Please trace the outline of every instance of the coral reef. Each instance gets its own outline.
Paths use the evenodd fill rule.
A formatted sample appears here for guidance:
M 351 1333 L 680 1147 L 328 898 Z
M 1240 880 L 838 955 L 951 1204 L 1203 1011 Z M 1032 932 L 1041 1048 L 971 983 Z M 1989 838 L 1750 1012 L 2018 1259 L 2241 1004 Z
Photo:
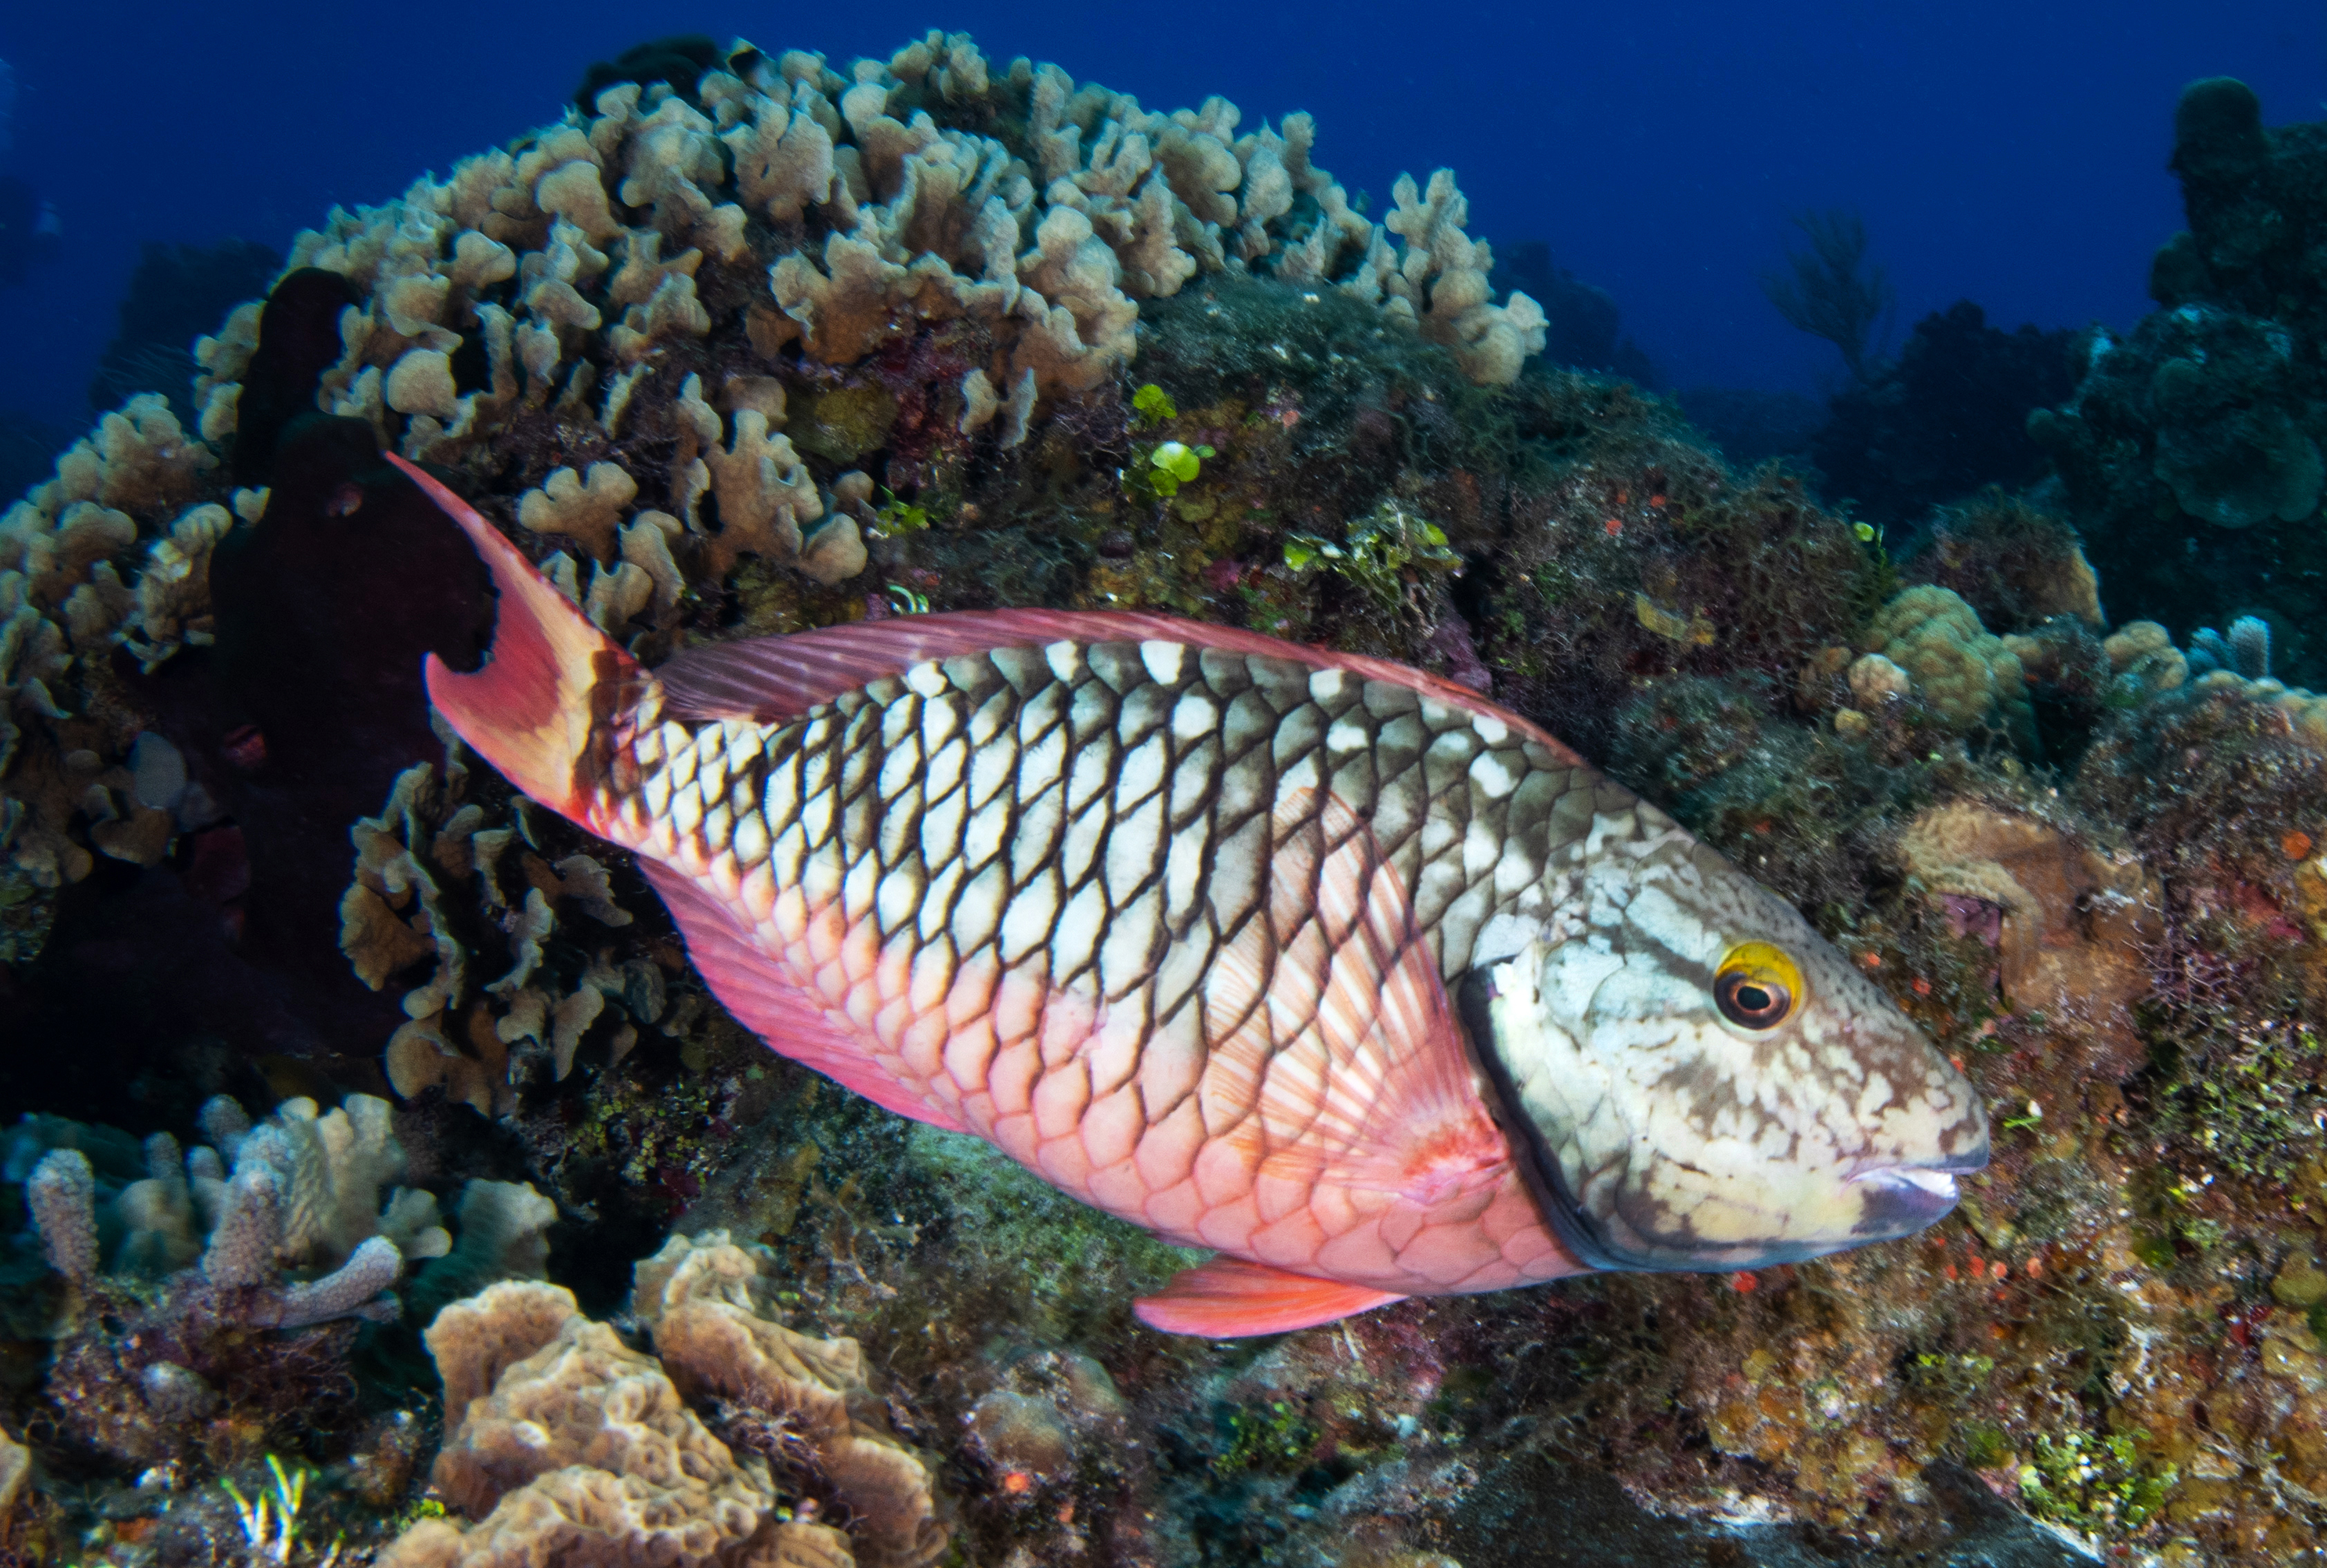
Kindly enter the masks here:
M 2070 400 L 2031 416 L 2030 433 L 2052 452 L 2070 511 L 2123 613 L 2159 621 L 2181 634 L 2258 611 L 2275 616 L 2302 644 L 2281 649 L 2290 675 L 2321 684 L 2318 595 L 2312 590 L 2322 547 L 2315 519 L 2327 474 L 2327 379 L 2319 350 L 2327 338 L 2327 282 L 2304 247 L 2327 211 L 2318 171 L 2327 155 L 2327 122 L 2264 129 L 2255 93 L 2231 79 L 2207 79 L 2186 88 L 2175 112 L 2174 161 L 2189 228 L 2158 250 L 2150 273 L 2151 294 L 2160 306 L 2122 338 L 2101 330 L 2086 333 L 2073 359 L 2079 381 Z
M 2215 461 L 2271 434 L 2226 399 L 2243 381 L 2305 432 L 2305 325 L 2309 285 L 2266 219 L 2308 210 L 2309 131 L 2246 137 L 2227 89 L 2193 98 L 2180 153 L 2210 294 L 2081 369 L 2076 418 L 2127 420 L 2054 490 L 1950 494 L 1980 467 L 1927 446 L 1888 539 L 1773 466 L 1742 474 L 1639 387 L 1537 364 L 1532 302 L 1497 295 L 1450 177 L 1402 183 L 1378 228 L 1314 163 L 1304 117 L 1248 130 L 1224 101 L 1168 115 L 939 33 L 869 62 L 664 39 L 597 68 L 565 119 L 303 237 L 289 271 L 197 345 L 193 412 L 144 397 L 106 418 L 0 524 L 0 684 L 5 685 L 0 1007 L 73 1050 L 0 1059 L 33 1116 L 10 1135 L 0 1196 L 0 1423 L 34 1452 L 0 1553 L 136 1564 L 236 1561 L 252 1498 L 388 1563 L 1247 1563 L 1384 1568 L 1532 1561 L 1550 1531 L 1650 1562 L 2069 1561 L 2057 1532 L 2175 1567 L 2290 1561 L 2319 1543 L 2327 1194 L 2327 700 L 2304 688 L 2314 608 L 2250 572 L 2266 540 L 2300 571 L 2305 523 L 2220 524 L 2303 464 Z M 431 731 L 420 658 L 472 667 L 493 613 L 472 553 L 381 452 L 428 462 L 646 666 L 706 640 L 1007 603 L 1164 609 L 1423 665 L 1542 722 L 1771 885 L 1962 1062 L 1994 1107 L 1997 1155 L 1955 1216 L 1911 1243 L 1747 1276 L 1592 1276 L 1224 1348 L 1139 1330 L 1128 1305 L 1191 1259 L 1070 1201 L 979 1143 L 903 1123 L 770 1053 L 706 997 L 633 865 L 555 823 Z M 1963 362 L 2033 374 L 2050 350 L 1958 314 L 1927 323 L 1886 391 Z M 87 1124 L 191 1129 L 193 1105 L 224 1088 L 283 1108 L 256 1129 L 217 1109 L 197 1149 Z M 440 1428 L 412 1336 L 425 1324 L 445 1394 Z M 2168 573 L 2243 588 L 2159 602 Z M 2156 391 L 2137 347 L 2191 361 Z M 1581 286 L 1517 253 L 1502 275 Z M 1573 331 L 1613 337 L 1590 299 Z
M 469 775 L 454 744 L 439 787 L 433 764 L 418 763 L 400 775 L 381 814 L 355 824 L 355 878 L 341 901 L 341 945 L 359 977 L 374 991 L 426 963 L 426 978 L 401 998 L 407 1021 L 386 1043 L 386 1070 L 398 1095 L 410 1099 L 433 1087 L 489 1115 L 511 1107 L 511 1090 L 537 1057 L 553 1081 L 565 1078 L 585 1036 L 604 1018 L 602 1038 L 612 1062 L 618 1064 L 670 1007 L 661 969 L 643 957 L 619 957 L 612 943 L 561 931 L 561 908 L 607 934 L 632 925 L 634 916 L 616 903 L 605 864 L 580 852 L 550 863 L 534 849 L 512 807 L 497 810 L 464 798 Z M 484 953 L 505 950 L 508 968 L 488 975 Z
M 1853 637 L 1878 602 L 1882 565 L 1843 522 L 1811 504 L 1797 479 L 1766 469 L 1741 478 L 1694 441 L 1668 408 L 1623 386 L 1549 378 L 1522 383 L 1508 437 L 1518 460 L 1496 478 L 1491 504 L 1507 514 L 1497 570 L 1470 616 L 1500 696 L 1591 754 L 1605 754 L 1617 715 L 1641 688 L 1676 675 L 1743 681 L 1765 706 L 1819 647 Z M 1457 548 L 1476 547 L 1463 519 L 1478 517 L 1485 486 L 1459 470 L 1443 484 L 1439 511 Z
M 126 646 L 147 672 L 232 619 L 228 708 L 192 719 L 213 748 L 201 770 L 248 774 L 248 797 L 272 782 L 241 726 L 285 747 L 313 732 L 290 712 L 298 672 L 374 658 L 400 680 L 337 686 L 397 696 L 416 661 L 404 639 L 470 658 L 456 624 L 403 610 L 394 635 L 349 649 L 344 623 L 262 625 L 253 602 L 304 552 L 305 572 L 375 568 L 386 535 L 306 537 L 345 504 L 388 521 L 401 500 L 366 450 L 388 445 L 460 472 L 533 539 L 567 541 L 544 565 L 603 624 L 658 654 L 689 624 L 772 630 L 864 613 L 864 594 L 834 591 L 868 566 L 877 491 L 935 490 L 952 510 L 966 461 L 1018 451 L 1051 422 L 1070 444 L 1106 424 L 1143 309 L 1203 280 L 1262 280 L 1352 304 L 1476 382 L 1508 384 L 1543 341 L 1543 315 L 1524 294 L 1491 299 L 1490 248 L 1465 235 L 1466 206 L 1450 174 L 1399 183 L 1383 224 L 1366 221 L 1310 156 L 1315 130 L 1304 116 L 1245 132 L 1226 100 L 1163 116 L 1045 64 L 990 65 L 965 36 L 935 34 L 844 73 L 803 52 L 665 51 L 560 125 L 302 235 L 264 310 L 247 303 L 195 346 L 197 415 L 190 429 L 153 396 L 132 400 L 0 523 L 2 755 L 29 721 L 42 735 L 5 768 L 5 847 L 40 888 L 76 883 L 95 865 L 81 769 L 114 762 L 156 717 L 152 692 L 121 690 L 107 655 Z M 281 817 L 250 844 L 254 882 L 304 904 Z M 210 604 L 209 557 L 241 519 L 231 576 Z M 714 62 L 686 92 L 668 79 L 697 56 Z
M 783 1327 L 760 1258 L 718 1234 L 678 1238 L 638 1268 L 637 1315 L 653 1337 L 654 1358 L 626 1348 L 612 1330 L 583 1317 L 568 1292 L 539 1284 L 502 1284 L 443 1310 L 426 1337 L 445 1386 L 449 1428 L 433 1470 L 436 1489 L 474 1525 L 425 1521 L 387 1547 L 378 1561 L 403 1568 L 438 1568 L 524 1560 L 648 1561 L 693 1565 L 864 1564 L 866 1568 L 920 1568 L 943 1552 L 947 1534 L 933 1516 L 931 1475 L 921 1461 L 859 1413 L 866 1380 L 855 1340 L 814 1339 Z M 846 1532 L 813 1521 L 825 1510 L 846 1521 Z
M 1988 632 L 1970 606 L 1952 590 L 1929 584 L 1908 588 L 1885 603 L 1858 639 L 1863 657 L 1850 667 L 1848 682 L 1862 711 L 1896 697 L 1913 696 L 1941 732 L 1960 734 L 1993 722 L 2026 748 L 2033 745 L 2033 718 L 2019 657 L 2002 639 Z
M 2044 478 L 2049 471 L 2045 452 L 2026 433 L 2031 411 L 2064 401 L 2075 387 L 2069 368 L 2071 333 L 2024 325 L 2011 333 L 1987 324 L 1981 307 L 1967 300 L 1918 322 L 1894 362 L 1831 399 L 1829 417 L 1808 444 L 1828 499 L 1891 528 L 1920 522 L 1933 505 L 1958 501 L 1991 484 L 2016 490 Z
M 540 1274 L 547 1256 L 539 1237 L 556 1211 L 529 1189 L 472 1181 L 460 1206 L 461 1246 L 453 1247 L 430 1192 L 396 1186 L 407 1163 L 383 1100 L 356 1095 L 327 1113 L 303 1097 L 286 1101 L 256 1127 L 231 1098 L 213 1098 L 201 1114 L 207 1142 L 185 1150 L 166 1132 L 144 1141 L 52 1118 L 27 1118 L 8 1135 L 6 1164 L 48 1264 L 67 1287 L 61 1295 L 32 1294 L 18 1330 L 54 1340 L 44 1391 L 47 1414 L 73 1442 L 121 1460 L 235 1466 L 269 1446 L 343 1428 L 352 1417 L 351 1320 L 392 1321 L 402 1310 L 395 1293 L 408 1261 L 429 1260 L 407 1284 L 418 1297 L 443 1300 L 490 1279 Z
M 1969 501 L 1939 509 L 1930 518 L 1928 533 L 1902 564 L 1901 574 L 1908 582 L 1934 583 L 1966 600 L 1985 626 L 2005 635 L 2031 632 L 2054 617 L 2071 616 L 2097 632 L 2105 623 L 2098 578 L 2074 531 L 2054 516 L 2022 499 L 1991 488 Z
M 23 1493 L 30 1472 L 31 1451 L 4 1431 L 0 1429 L 0 1535 L 6 1531 L 19 1498 Z
M 2104 854 L 2055 826 L 1958 799 L 1919 814 L 1903 830 L 1899 849 L 1905 870 L 1926 894 L 1942 901 L 1951 923 L 1994 933 L 2004 999 L 2020 1013 L 2070 1020 L 2098 1057 L 2089 1071 L 2121 1078 L 2145 1060 L 2145 1050 L 2134 1026 L 2130 1006 L 2149 992 L 2145 950 L 2162 936 L 2158 891 L 2134 855 Z

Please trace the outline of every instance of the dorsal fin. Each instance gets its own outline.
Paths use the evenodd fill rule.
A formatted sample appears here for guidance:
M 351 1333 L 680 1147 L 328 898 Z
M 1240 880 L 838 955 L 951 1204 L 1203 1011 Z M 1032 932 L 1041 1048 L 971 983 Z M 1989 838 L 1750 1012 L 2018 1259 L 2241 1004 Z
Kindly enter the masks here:
M 1273 658 L 1407 687 L 1449 706 L 1500 720 L 1570 765 L 1582 760 L 1555 737 L 1463 686 L 1391 661 L 1306 647 L 1248 630 L 1145 612 L 1020 610 L 939 612 L 854 623 L 780 637 L 747 639 L 688 649 L 653 670 L 665 693 L 665 714 L 684 720 L 726 718 L 767 722 L 792 719 L 820 703 L 927 660 L 1060 641 L 1081 642 L 1163 640 L 1197 648 Z

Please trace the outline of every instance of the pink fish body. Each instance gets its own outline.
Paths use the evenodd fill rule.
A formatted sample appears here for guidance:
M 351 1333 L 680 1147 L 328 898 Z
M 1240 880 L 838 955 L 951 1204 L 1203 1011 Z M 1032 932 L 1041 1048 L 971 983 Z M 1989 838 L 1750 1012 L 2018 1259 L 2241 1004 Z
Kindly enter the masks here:
M 468 676 L 430 660 L 431 699 L 469 742 L 524 792 L 634 854 L 678 919 L 696 966 L 725 1006 L 779 1051 L 910 1117 L 984 1138 L 1073 1197 L 1216 1258 L 1138 1306 L 1152 1326 L 1216 1336 L 1296 1329 L 1408 1296 L 1501 1290 L 1610 1265 L 1578 1254 L 1626 1222 L 1559 1226 L 1562 1160 L 1512 1101 L 1534 1069 L 1486 1064 L 1450 1002 L 1448 984 L 1518 919 L 1542 926 L 1592 826 L 1614 807 L 1638 835 L 1687 836 L 1595 774 L 1553 738 L 1458 687 L 1384 662 L 1322 654 L 1249 633 L 1148 615 L 1020 611 L 921 616 L 694 650 L 649 673 L 603 636 L 488 523 L 408 467 L 478 545 L 502 595 L 491 661 Z

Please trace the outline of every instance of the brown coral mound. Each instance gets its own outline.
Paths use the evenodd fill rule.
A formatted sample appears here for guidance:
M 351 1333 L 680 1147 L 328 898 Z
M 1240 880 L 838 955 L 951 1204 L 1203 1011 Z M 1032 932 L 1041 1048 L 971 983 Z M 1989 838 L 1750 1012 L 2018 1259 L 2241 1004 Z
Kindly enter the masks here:
M 775 1500 L 763 1471 L 746 1470 L 685 1405 L 653 1358 L 629 1349 L 611 1330 L 581 1317 L 569 1293 L 545 1285 L 513 1283 L 447 1308 L 427 1333 L 456 1416 L 434 1467 L 432 1480 L 451 1504 L 481 1521 L 467 1530 L 448 1521 L 425 1521 L 388 1547 L 378 1561 L 404 1568 L 494 1568 L 504 1563 L 565 1563 L 739 1565 L 772 1560 L 756 1550 Z
M 2149 989 L 2148 950 L 2160 933 L 2160 894 L 2154 881 L 2132 854 L 2107 854 L 2067 828 L 1970 800 L 1957 800 L 1926 810 L 1909 824 L 1899 842 L 1906 869 L 1929 896 L 1979 901 L 2001 910 L 1999 946 L 2002 992 L 2013 1008 L 2077 1026 L 2105 1055 L 2101 1065 L 2121 1077 L 2141 1062 L 2145 1052 L 2130 1009 Z
M 878 1427 L 851 1414 L 868 1392 L 861 1349 L 854 1339 L 817 1339 L 791 1330 L 752 1310 L 766 1290 L 756 1257 L 715 1231 L 697 1240 L 678 1236 L 639 1268 L 638 1313 L 650 1324 L 656 1349 L 677 1386 L 691 1400 L 718 1402 L 732 1436 L 781 1437 L 764 1450 L 773 1461 L 846 1508 L 860 1556 L 870 1568 L 921 1568 L 942 1553 L 948 1534 L 934 1519 L 931 1473 L 921 1459 Z
M 567 1291 L 532 1283 L 503 1283 L 444 1310 L 426 1335 L 445 1385 L 448 1433 L 432 1474 L 436 1489 L 474 1524 L 426 1520 L 394 1543 L 378 1560 L 391 1568 L 504 1568 L 548 1563 L 713 1568 L 923 1568 L 944 1550 L 948 1533 L 935 1519 L 930 1471 L 921 1460 L 848 1407 L 871 1403 L 857 1342 L 803 1336 L 759 1315 L 771 1298 L 756 1258 L 715 1233 L 698 1244 L 680 1237 L 639 1267 L 638 1312 L 651 1327 L 660 1360 L 626 1347 L 612 1329 L 582 1317 Z M 707 1405 L 726 1433 L 764 1440 L 741 1455 L 708 1426 L 694 1406 Z M 848 1533 L 812 1519 L 826 1500 L 838 1507 Z M 800 1502 L 798 1518 L 779 1504 L 786 1495 Z

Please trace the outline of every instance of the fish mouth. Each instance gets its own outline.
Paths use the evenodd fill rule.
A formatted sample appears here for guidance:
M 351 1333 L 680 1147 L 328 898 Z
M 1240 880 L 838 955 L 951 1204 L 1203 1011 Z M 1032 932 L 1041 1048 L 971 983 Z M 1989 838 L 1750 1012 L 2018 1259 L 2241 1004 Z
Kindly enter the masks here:
M 1986 1162 L 1984 1148 L 1977 1156 L 1932 1164 L 1876 1166 L 1853 1174 L 1847 1181 L 1862 1190 L 1863 1217 L 1856 1230 L 1862 1235 L 1896 1237 L 1921 1229 L 1949 1213 L 1961 1200 L 1958 1177 L 1983 1169 Z

